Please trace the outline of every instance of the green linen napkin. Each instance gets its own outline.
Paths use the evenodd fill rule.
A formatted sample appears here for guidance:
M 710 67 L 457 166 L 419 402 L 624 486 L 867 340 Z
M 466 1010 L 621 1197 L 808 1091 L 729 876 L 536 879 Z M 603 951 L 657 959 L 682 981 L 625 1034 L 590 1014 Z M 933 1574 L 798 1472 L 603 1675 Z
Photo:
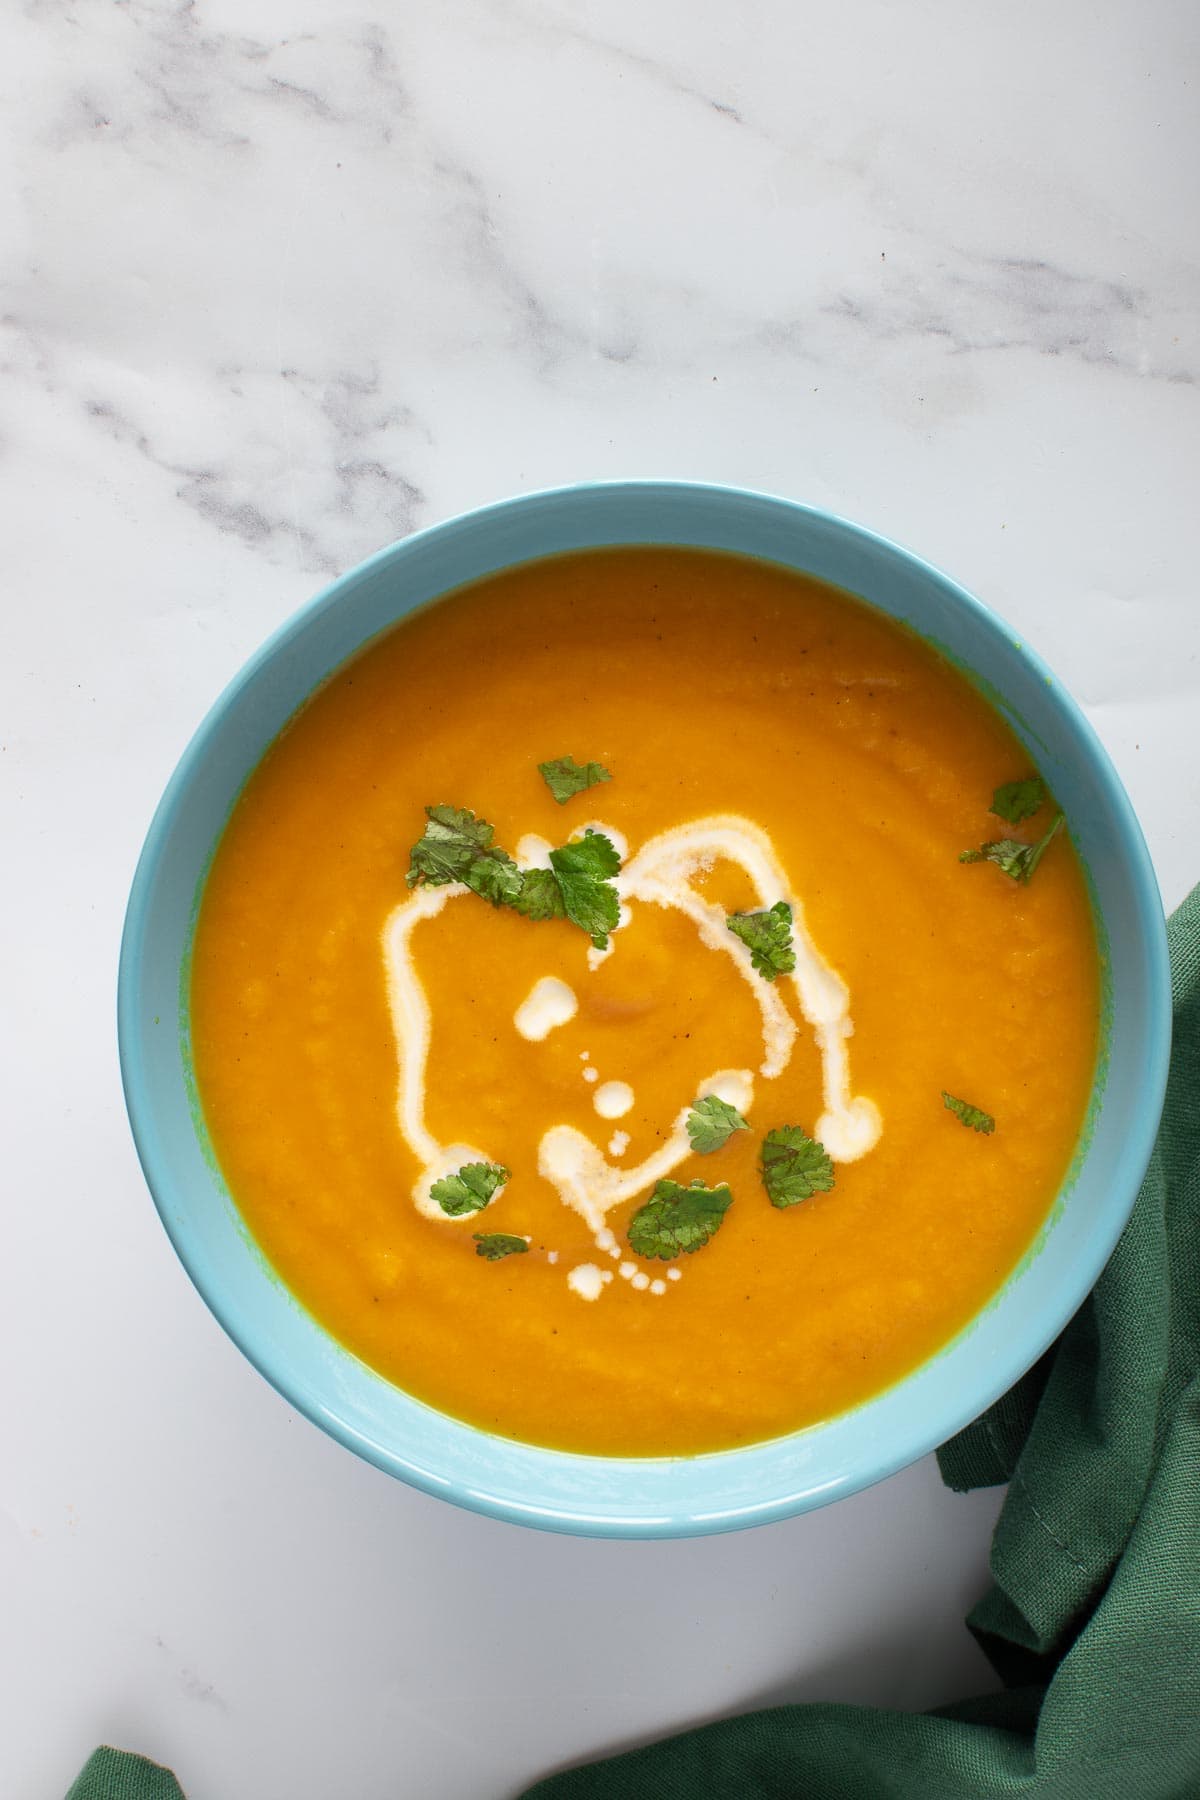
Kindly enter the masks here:
M 1010 1481 L 992 1547 L 993 1587 L 967 1620 L 1006 1684 L 1002 1692 L 924 1715 L 829 1704 L 787 1706 L 718 1723 L 622 1756 L 550 1777 L 531 1790 L 525 1800 L 1004 1800 L 1200 1800 L 1200 892 L 1198 887 L 1170 921 L 1175 1037 L 1164 1118 L 1154 1156 L 1128 1226 L 1093 1293 L 1047 1356 L 1003 1399 L 938 1453 L 944 1481 L 956 1490 Z M 182 1800 L 172 1776 L 150 1763 L 100 1750 L 67 1800 Z
M 183 1794 L 171 1771 L 145 1758 L 103 1746 L 94 1752 L 67 1794 L 66 1800 L 184 1800 Z
M 991 1547 L 994 1585 L 967 1620 L 1006 1685 L 1003 1692 L 924 1716 L 830 1704 L 788 1706 L 724 1722 L 539 1783 L 528 1800 L 865 1800 L 1197 1800 L 1200 1795 L 1200 892 L 1198 887 L 1170 921 L 1175 1037 L 1162 1129 L 1134 1213 L 1093 1293 L 1047 1356 L 999 1403 L 938 1452 L 943 1478 L 955 1490 L 1011 1481 Z

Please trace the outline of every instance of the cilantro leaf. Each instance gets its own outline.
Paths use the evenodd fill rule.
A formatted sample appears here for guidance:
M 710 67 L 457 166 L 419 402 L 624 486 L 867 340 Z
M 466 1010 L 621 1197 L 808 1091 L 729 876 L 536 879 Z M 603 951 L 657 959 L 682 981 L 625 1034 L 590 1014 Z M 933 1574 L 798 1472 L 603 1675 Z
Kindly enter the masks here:
M 427 823 L 423 836 L 411 849 L 407 881 L 410 888 L 422 882 L 435 886 L 461 880 L 469 865 L 490 846 L 494 835 L 493 828 L 468 810 L 439 805 L 425 808 Z
M 735 1131 L 750 1129 L 747 1122 L 737 1109 L 715 1095 L 707 1095 L 697 1101 L 687 1116 L 686 1127 L 692 1149 L 699 1154 L 708 1154 L 721 1148 Z
M 1041 839 L 1033 843 L 1007 838 L 986 843 L 978 848 L 959 853 L 960 863 L 973 863 L 986 860 L 995 863 L 1005 875 L 1022 883 L 1028 882 L 1046 851 L 1065 823 L 1064 815 L 1059 812 Z
M 733 1199 L 730 1189 L 725 1183 L 709 1189 L 699 1180 L 686 1187 L 667 1178 L 657 1182 L 651 1197 L 631 1218 L 626 1235 L 635 1254 L 650 1259 L 670 1260 L 682 1253 L 692 1253 L 706 1245 L 719 1228 Z
M 510 1177 L 510 1172 L 504 1165 L 480 1162 L 464 1165 L 455 1173 L 441 1178 L 433 1183 L 430 1190 L 431 1196 L 448 1216 L 457 1217 L 480 1211 L 487 1206 L 497 1192 Z
M 528 1253 L 529 1245 L 525 1238 L 509 1234 L 497 1233 L 488 1234 L 474 1233 L 477 1255 L 491 1261 L 497 1261 L 514 1254 Z
M 620 856 L 612 842 L 604 835 L 588 829 L 582 838 L 550 852 L 550 862 L 557 877 L 566 916 L 587 932 L 596 948 L 607 949 L 608 933 L 619 924 L 619 897 L 609 881 L 620 869 Z
M 943 1090 L 942 1096 L 945 1107 L 953 1113 L 964 1126 L 983 1134 L 991 1134 L 995 1128 L 995 1119 L 983 1110 L 960 1099 Z
M 493 826 L 469 810 L 440 805 L 426 808 L 427 825 L 422 838 L 412 847 L 407 880 L 410 888 L 422 883 L 435 887 L 459 881 L 495 906 L 507 906 L 535 921 L 566 917 L 587 932 L 596 948 L 607 948 L 608 934 L 620 921 L 619 897 L 610 880 L 620 869 L 620 856 L 609 838 L 588 828 L 582 838 L 550 852 L 551 869 L 522 870 L 494 840 Z
M 565 912 L 561 887 L 553 870 L 536 868 L 525 871 L 520 892 L 512 903 L 517 912 L 535 921 L 564 918 Z
M 499 849 L 476 859 L 462 877 L 468 887 L 495 906 L 514 905 L 523 891 L 523 877 L 515 862 Z
M 761 1156 L 761 1174 L 771 1204 L 782 1209 L 802 1202 L 816 1193 L 830 1191 L 835 1179 L 832 1161 L 822 1144 L 797 1126 L 786 1126 L 770 1131 L 764 1139 Z
M 1030 846 L 1022 841 L 1013 839 L 1003 839 L 986 842 L 982 846 L 961 852 L 958 859 L 961 864 L 970 864 L 989 860 L 994 862 L 1013 878 L 1018 878 L 1020 873 L 1019 857 Z
M 1011 824 L 1018 824 L 1037 813 L 1045 801 L 1047 792 L 1041 777 L 1033 776 L 1001 785 L 994 792 L 990 812 Z
M 608 946 L 608 934 L 619 925 L 619 902 L 615 889 L 587 877 L 565 876 L 559 882 L 564 910 L 569 919 L 588 933 L 594 947 L 604 951 Z
M 550 863 L 560 875 L 569 874 L 604 880 L 616 875 L 620 868 L 620 856 L 611 840 L 603 834 L 588 828 L 582 837 L 550 853 Z
M 611 781 L 611 774 L 601 765 L 593 761 L 580 766 L 570 755 L 538 764 L 539 770 L 557 803 L 562 805 L 575 795 L 598 784 Z
M 494 828 L 468 809 L 438 805 L 425 808 L 427 823 L 423 836 L 411 848 L 407 884 L 411 888 L 423 883 L 434 887 L 460 881 L 495 905 L 511 904 L 522 888 L 521 873 L 509 855 L 493 843 Z
M 765 911 L 732 914 L 727 920 L 728 928 L 750 949 L 753 968 L 766 980 L 773 981 L 779 973 L 790 973 L 795 967 L 795 955 L 791 939 L 792 909 L 786 902 L 780 901 Z

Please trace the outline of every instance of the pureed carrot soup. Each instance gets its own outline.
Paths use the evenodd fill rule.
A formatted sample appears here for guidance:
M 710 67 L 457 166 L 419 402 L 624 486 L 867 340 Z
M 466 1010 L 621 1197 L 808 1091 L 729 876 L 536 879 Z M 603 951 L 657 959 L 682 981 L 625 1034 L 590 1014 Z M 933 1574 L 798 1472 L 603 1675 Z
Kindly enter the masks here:
M 1011 732 L 961 675 L 904 629 L 850 597 L 774 566 L 703 551 L 627 548 L 541 560 L 460 591 L 398 625 L 324 685 L 276 740 L 236 805 L 208 876 L 195 936 L 191 1002 L 192 1051 L 207 1128 L 230 1190 L 266 1256 L 317 1319 L 379 1372 L 440 1409 L 505 1435 L 574 1451 L 636 1455 L 698 1452 L 752 1442 L 827 1418 L 882 1389 L 946 1342 L 994 1292 L 1034 1238 L 1072 1161 L 1089 1101 L 1098 1043 L 1099 957 L 1084 879 L 1055 807 Z

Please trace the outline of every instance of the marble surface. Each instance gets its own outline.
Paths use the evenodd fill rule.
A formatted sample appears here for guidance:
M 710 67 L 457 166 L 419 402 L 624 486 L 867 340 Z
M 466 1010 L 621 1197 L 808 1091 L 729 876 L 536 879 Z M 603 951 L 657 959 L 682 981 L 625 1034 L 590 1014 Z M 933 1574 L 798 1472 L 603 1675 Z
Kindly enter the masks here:
M 94 1741 L 117 1740 L 175 1764 L 193 1800 L 507 1796 L 560 1762 L 753 1704 L 816 1696 L 923 1707 L 988 1683 L 959 1619 L 983 1583 L 996 1495 L 950 1497 L 929 1462 L 826 1512 L 728 1539 L 656 1546 L 562 1541 L 455 1512 L 359 1463 L 286 1408 L 223 1337 L 178 1267 L 143 1188 L 122 1113 L 113 1028 L 115 958 L 127 882 L 156 797 L 197 720 L 248 651 L 327 577 L 397 535 L 491 497 L 577 478 L 634 474 L 713 478 L 784 492 L 864 520 L 942 564 L 1036 642 L 1088 710 L 1140 810 L 1168 904 L 1200 874 L 1198 531 L 1197 19 L 1175 0 L 1125 4 L 849 0 L 841 7 L 672 0 L 397 0 L 370 13 L 346 0 L 12 0 L 0 16 L 2 701 L 5 1232 L 0 1299 L 5 1418 L 0 1460 L 0 1791 L 16 1800 L 59 1794 Z

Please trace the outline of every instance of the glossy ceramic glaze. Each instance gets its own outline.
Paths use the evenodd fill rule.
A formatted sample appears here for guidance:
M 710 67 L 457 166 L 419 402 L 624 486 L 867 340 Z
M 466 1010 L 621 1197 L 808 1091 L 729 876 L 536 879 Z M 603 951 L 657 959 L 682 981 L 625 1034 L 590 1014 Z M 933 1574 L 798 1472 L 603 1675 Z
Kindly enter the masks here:
M 922 561 L 857 526 L 788 501 L 724 488 L 659 482 L 572 487 L 500 503 L 407 538 L 341 578 L 280 630 L 233 681 L 189 745 L 155 815 L 134 881 L 122 949 L 118 1013 L 126 1098 L 143 1168 L 167 1230 L 196 1285 L 228 1333 L 283 1395 L 347 1446 L 418 1487 L 481 1511 L 550 1529 L 617 1536 L 685 1535 L 735 1528 L 795 1513 L 871 1484 L 927 1452 L 987 1406 L 1039 1356 L 1086 1295 L 1118 1237 L 1150 1154 L 1165 1082 L 1170 1017 L 1164 924 L 1152 868 L 1130 804 L 1091 728 L 1039 659 L 978 602 Z M 827 1424 L 745 1449 L 683 1459 L 614 1459 L 568 1455 L 497 1438 L 432 1410 L 387 1383 L 329 1337 L 286 1291 L 249 1239 L 198 1130 L 183 1001 L 195 905 L 210 855 L 242 783 L 276 733 L 315 686 L 377 632 L 438 595 L 508 565 L 563 551 L 625 543 L 677 544 L 739 552 L 798 568 L 852 592 L 909 624 L 970 672 L 1023 740 L 1063 806 L 1091 882 L 1110 973 L 1104 1083 L 1075 1175 L 1021 1266 L 975 1322 L 907 1380 Z

